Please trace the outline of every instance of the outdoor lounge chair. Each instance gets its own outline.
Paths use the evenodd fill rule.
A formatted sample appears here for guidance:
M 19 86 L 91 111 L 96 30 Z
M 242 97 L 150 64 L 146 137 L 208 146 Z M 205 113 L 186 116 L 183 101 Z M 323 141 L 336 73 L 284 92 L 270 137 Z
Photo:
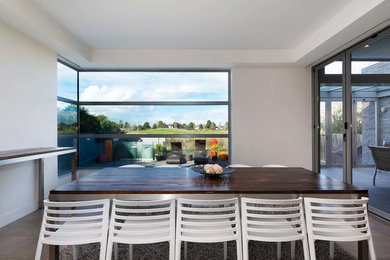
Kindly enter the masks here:
M 195 140 L 195 157 L 200 156 L 205 156 L 203 157 L 207 156 L 206 147 L 206 140 Z
M 388 147 L 368 146 L 371 151 L 372 156 L 375 163 L 375 171 L 373 177 L 373 185 L 375 186 L 377 171 L 390 171 L 390 147 L 389 147 Z
M 186 162 L 182 155 L 182 143 L 180 142 L 171 142 L 171 153 L 166 160 L 166 163 L 169 164 L 181 164 L 186 163 Z

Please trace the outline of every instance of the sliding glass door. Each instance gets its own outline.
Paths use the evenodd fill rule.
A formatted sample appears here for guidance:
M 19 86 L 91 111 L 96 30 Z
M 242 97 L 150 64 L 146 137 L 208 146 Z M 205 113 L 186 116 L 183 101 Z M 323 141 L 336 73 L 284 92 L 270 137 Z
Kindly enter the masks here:
M 360 44 L 346 53 L 351 62 L 351 95 L 353 112 L 352 114 L 353 132 L 352 183 L 358 186 L 368 189 L 369 193 L 371 210 L 387 218 L 390 218 L 390 172 L 385 172 L 390 170 L 390 149 L 384 148 L 390 145 L 390 35 L 383 33 L 374 38 L 371 38 Z M 376 166 L 380 169 L 376 171 Z
M 390 28 L 370 37 L 333 58 L 323 63 L 313 67 L 313 141 L 314 145 L 313 162 L 313 171 L 350 183 L 368 190 L 370 198 L 369 210 L 390 220 Z

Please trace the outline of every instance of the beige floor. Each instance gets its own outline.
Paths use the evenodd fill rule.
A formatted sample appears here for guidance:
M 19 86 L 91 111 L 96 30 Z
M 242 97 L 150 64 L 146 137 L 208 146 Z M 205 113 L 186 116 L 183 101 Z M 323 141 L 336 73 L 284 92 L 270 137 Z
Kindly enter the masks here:
M 34 259 L 34 257 L 42 216 L 42 211 L 36 211 L 0 229 L 0 260 L 29 260 Z M 376 252 L 378 260 L 390 259 L 390 223 L 371 214 L 370 219 L 371 228 L 373 233 Z M 342 245 L 347 250 L 356 255 L 357 251 L 357 243 L 347 243 Z M 48 247 L 44 247 L 42 259 L 48 259 Z

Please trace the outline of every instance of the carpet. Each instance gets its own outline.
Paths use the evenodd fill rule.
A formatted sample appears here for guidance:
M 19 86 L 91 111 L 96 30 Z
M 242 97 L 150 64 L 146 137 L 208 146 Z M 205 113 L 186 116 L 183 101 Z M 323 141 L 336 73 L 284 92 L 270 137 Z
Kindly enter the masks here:
M 188 243 L 188 260 L 212 260 L 223 259 L 223 243 L 204 244 L 196 243 Z M 155 243 L 157 244 L 141 245 L 133 245 L 134 260 L 151 260 L 168 259 L 168 243 Z M 250 241 L 249 246 L 249 259 L 276 259 L 276 243 L 270 243 Z M 93 260 L 99 258 L 99 244 L 90 244 L 86 245 L 78 246 L 78 258 L 84 260 Z M 329 259 L 329 242 L 323 241 L 316 241 L 316 254 L 317 260 L 322 260 Z M 335 259 L 345 260 L 356 259 L 341 248 L 336 245 L 335 246 Z M 72 247 L 60 247 L 60 259 L 73 260 L 72 251 Z M 118 259 L 129 259 L 128 250 L 128 245 L 118 244 Z M 231 260 L 236 259 L 236 247 L 235 242 L 228 242 L 228 259 Z M 282 259 L 290 259 L 290 242 L 284 242 L 282 245 Z M 296 260 L 304 259 L 302 247 L 302 243 L 298 241 L 296 244 Z M 182 259 L 184 259 L 183 252 L 183 244 L 182 247 Z

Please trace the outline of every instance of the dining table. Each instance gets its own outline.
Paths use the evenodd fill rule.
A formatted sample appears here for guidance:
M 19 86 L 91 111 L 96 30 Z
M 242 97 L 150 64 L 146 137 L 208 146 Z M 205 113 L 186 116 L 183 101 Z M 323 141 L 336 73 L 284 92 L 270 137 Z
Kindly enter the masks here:
M 278 167 L 274 168 L 252 167 L 235 168 L 233 172 L 219 176 L 207 176 L 195 171 L 190 167 L 159 167 L 129 168 L 107 167 L 51 190 L 48 198 L 53 201 L 76 201 L 100 199 L 149 200 L 184 198 L 197 199 L 222 199 L 236 197 L 264 198 L 275 199 L 284 199 L 302 197 L 309 197 L 343 199 L 354 199 L 368 196 L 367 190 L 300 167 Z M 358 259 L 368 259 L 368 243 L 361 240 L 358 244 Z M 59 251 L 58 246 L 50 246 L 49 255 L 51 259 L 58 259 Z

